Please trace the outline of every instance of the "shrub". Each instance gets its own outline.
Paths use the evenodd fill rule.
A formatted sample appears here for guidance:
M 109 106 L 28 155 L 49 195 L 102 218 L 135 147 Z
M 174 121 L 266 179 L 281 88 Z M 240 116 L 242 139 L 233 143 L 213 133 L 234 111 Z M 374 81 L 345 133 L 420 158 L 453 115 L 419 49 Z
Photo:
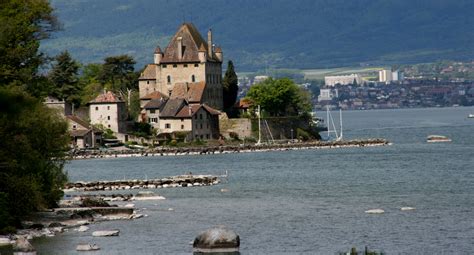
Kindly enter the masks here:
M 240 141 L 239 136 L 236 132 L 230 132 L 229 135 L 232 139 L 239 141 Z
M 309 133 L 304 130 L 300 128 L 297 128 L 296 132 L 298 139 L 302 140 L 303 141 L 307 141 L 311 139 L 311 137 Z

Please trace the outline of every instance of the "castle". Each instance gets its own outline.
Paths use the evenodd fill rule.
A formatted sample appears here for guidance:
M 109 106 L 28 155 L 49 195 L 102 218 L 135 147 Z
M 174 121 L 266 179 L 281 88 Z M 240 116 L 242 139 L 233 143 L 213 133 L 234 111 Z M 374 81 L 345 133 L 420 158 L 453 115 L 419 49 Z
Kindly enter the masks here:
M 192 23 L 183 23 L 169 43 L 164 52 L 157 46 L 154 52 L 154 63 L 147 65 L 139 78 L 139 91 L 141 110 L 139 121 L 149 123 L 161 133 L 190 132 L 189 139 L 210 139 L 218 136 L 217 120 L 216 116 L 223 107 L 222 65 L 223 59 L 222 48 L 214 46 L 212 38 L 212 30 L 208 31 L 206 42 Z M 209 119 L 210 123 L 205 123 L 203 129 L 203 123 L 196 124 L 198 109 L 199 111 L 199 121 Z
M 154 63 L 147 65 L 139 79 L 139 88 L 140 98 L 146 97 L 150 93 L 157 91 L 166 96 L 173 98 L 181 98 L 192 97 L 187 93 L 195 87 L 202 87 L 203 96 L 200 103 L 205 103 L 214 108 L 222 111 L 223 103 L 222 74 L 222 69 L 223 53 L 220 47 L 215 47 L 212 40 L 212 30 L 208 31 L 207 43 L 192 23 L 184 23 L 180 27 L 169 43 L 164 52 L 163 52 L 159 46 L 155 49 L 154 56 Z

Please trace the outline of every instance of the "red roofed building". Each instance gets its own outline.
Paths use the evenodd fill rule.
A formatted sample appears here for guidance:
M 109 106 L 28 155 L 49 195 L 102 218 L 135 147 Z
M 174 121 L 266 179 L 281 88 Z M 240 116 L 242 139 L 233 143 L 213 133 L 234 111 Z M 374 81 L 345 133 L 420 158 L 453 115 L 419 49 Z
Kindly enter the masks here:
M 105 93 L 99 95 L 93 100 L 89 102 L 89 115 L 90 121 L 92 125 L 102 125 L 104 128 L 112 130 L 115 134 L 122 133 L 126 133 L 126 128 L 127 124 L 126 122 L 128 115 L 125 103 L 120 97 L 116 95 L 112 92 L 104 92 Z

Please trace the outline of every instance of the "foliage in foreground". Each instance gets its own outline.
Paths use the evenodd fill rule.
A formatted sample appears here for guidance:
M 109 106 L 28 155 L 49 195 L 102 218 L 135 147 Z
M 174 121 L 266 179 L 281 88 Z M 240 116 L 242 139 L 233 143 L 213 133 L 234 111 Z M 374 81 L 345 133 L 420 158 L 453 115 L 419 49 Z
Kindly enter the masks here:
M 1 143 L 0 150 L 0 233 L 10 226 L 18 227 L 22 218 L 37 210 L 54 207 L 62 195 L 61 189 L 66 180 L 66 176 L 63 169 L 66 158 L 66 153 L 70 139 L 67 132 L 67 123 L 53 110 L 46 107 L 38 100 L 28 95 L 19 88 L 0 87 L 0 139 Z

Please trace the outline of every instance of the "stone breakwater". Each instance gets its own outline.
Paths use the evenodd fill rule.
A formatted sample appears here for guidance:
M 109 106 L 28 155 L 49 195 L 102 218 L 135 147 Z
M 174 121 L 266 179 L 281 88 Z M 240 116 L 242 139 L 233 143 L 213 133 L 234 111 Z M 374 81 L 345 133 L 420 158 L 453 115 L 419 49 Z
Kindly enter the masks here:
M 131 149 L 112 151 L 83 151 L 71 153 L 71 157 L 74 159 L 112 158 L 127 157 L 160 156 L 194 155 L 220 154 L 237 153 L 259 152 L 270 151 L 285 151 L 290 150 L 313 149 L 347 148 L 356 147 L 361 147 L 384 146 L 390 144 L 386 139 L 366 139 L 364 140 L 330 141 L 301 142 L 295 143 L 276 144 L 254 145 L 234 145 L 218 146 L 196 147 L 185 147 L 181 148 L 171 147 L 166 147 L 154 148 L 143 150 L 129 150 Z
M 182 187 L 209 186 L 218 184 L 220 181 L 219 177 L 211 175 L 182 175 L 160 179 L 136 180 L 127 180 L 105 181 L 80 182 L 68 183 L 64 186 L 64 191 L 96 191 L 119 190 L 142 189 L 150 189 L 167 188 Z

